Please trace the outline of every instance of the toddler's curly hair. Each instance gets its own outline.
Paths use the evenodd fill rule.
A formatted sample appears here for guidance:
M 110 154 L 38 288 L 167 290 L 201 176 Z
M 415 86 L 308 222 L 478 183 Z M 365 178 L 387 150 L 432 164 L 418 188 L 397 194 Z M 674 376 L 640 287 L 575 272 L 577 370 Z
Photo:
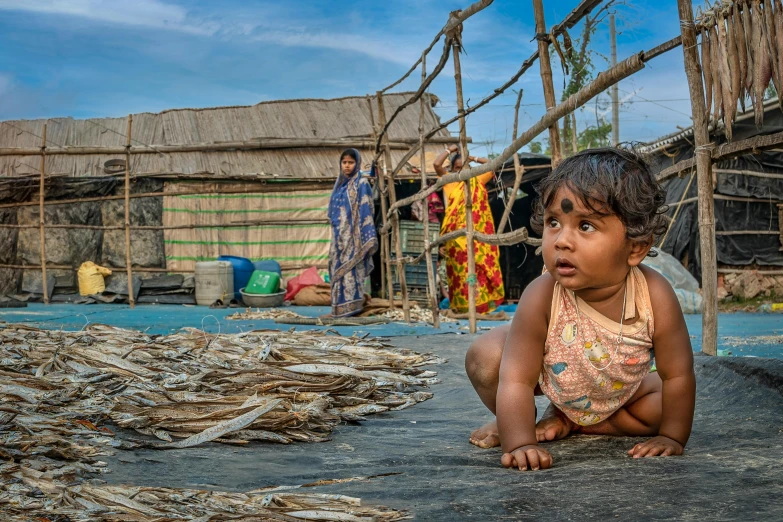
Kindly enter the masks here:
M 566 186 L 578 197 L 584 206 L 597 213 L 605 215 L 616 214 L 626 228 L 626 238 L 636 241 L 646 241 L 664 234 L 667 228 L 665 198 L 666 192 L 656 180 L 647 161 L 631 146 L 620 146 L 584 150 L 562 161 L 537 187 L 538 197 L 534 203 L 531 226 L 540 235 L 543 231 L 543 211 L 551 205 L 559 188 Z M 653 250 L 649 255 L 655 255 Z

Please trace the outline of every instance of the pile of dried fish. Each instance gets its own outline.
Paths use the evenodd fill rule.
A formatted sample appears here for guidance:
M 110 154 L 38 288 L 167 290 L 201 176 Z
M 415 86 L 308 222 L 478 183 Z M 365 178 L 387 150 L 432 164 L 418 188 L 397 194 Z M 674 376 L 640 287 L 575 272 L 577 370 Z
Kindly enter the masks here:
M 771 80 L 779 94 L 783 83 L 783 3 L 779 0 L 724 0 L 706 8 L 697 18 L 701 31 L 701 61 L 706 97 L 707 116 L 716 124 L 722 117 L 727 139 L 732 140 L 732 128 L 737 112 L 738 104 L 745 111 L 746 99 L 754 109 L 756 126 L 763 125 L 763 98 Z
M 236 320 L 267 320 L 305 318 L 307 317 L 292 311 L 277 309 L 262 310 L 257 308 L 256 312 L 249 308 L 244 312 L 239 312 L 226 317 L 227 319 Z M 412 323 L 433 323 L 433 317 L 431 309 L 424 309 L 415 304 L 410 307 L 410 318 Z M 387 318 L 394 322 L 405 322 L 403 310 L 396 308 L 379 314 L 373 313 L 372 316 Z M 450 318 L 441 313 L 441 322 L 456 322 L 456 320 Z
M 423 323 L 433 323 L 433 315 L 431 309 L 424 309 L 414 304 L 410 309 L 410 318 L 412 323 L 418 322 Z M 387 311 L 379 315 L 382 317 L 388 318 L 395 322 L 404 322 L 404 315 L 402 310 L 395 308 L 395 309 Z M 455 322 L 457 320 L 452 319 L 440 312 L 440 321 L 444 323 Z
M 253 439 L 281 442 L 324 440 L 340 420 L 359 420 L 365 414 L 402 409 L 433 396 L 419 389 L 436 382 L 435 373 L 419 367 L 441 361 L 434 357 L 390 348 L 377 340 L 309 333 L 262 331 L 231 335 L 214 335 L 191 329 L 163 337 L 94 324 L 79 332 L 46 331 L 16 324 L 0 329 L 0 456 L 7 462 L 0 466 L 0 508 L 8 520 L 214 520 L 290 520 L 300 518 L 315 520 L 398 520 L 403 513 L 359 507 L 356 499 L 341 496 L 295 495 L 259 491 L 242 494 L 95 484 L 84 477 L 108 471 L 99 458 L 119 449 L 145 447 L 182 448 L 208 441 L 244 444 Z M 142 440 L 124 440 L 105 425 L 110 422 L 167 441 L 163 444 Z
M 10 462 L 0 466 L 0 506 L 3 521 L 117 522 L 141 522 L 186 520 L 202 522 L 237 521 L 347 520 L 359 522 L 389 522 L 407 518 L 405 513 L 381 507 L 364 507 L 358 498 L 335 494 L 291 493 L 278 490 L 286 488 L 268 488 L 242 493 L 184 489 L 97 484 L 93 481 L 85 480 L 73 466 L 49 460 L 28 460 L 21 463 Z
M 160 447 L 186 447 L 213 440 L 240 444 L 255 439 L 286 443 L 293 441 L 323 441 L 341 420 L 357 420 L 367 414 L 406 408 L 433 396 L 419 389 L 437 382 L 436 373 L 419 367 L 440 362 L 437 357 L 392 349 L 377 340 L 335 336 L 317 332 L 282 332 L 274 330 L 215 335 L 189 328 L 164 337 L 102 325 L 92 325 L 80 332 L 56 332 L 15 325 L 0 330 L 0 394 L 16 397 L 21 403 L 33 405 L 38 413 L 53 408 L 59 414 L 70 414 L 94 422 L 110 419 L 118 425 L 168 442 Z
M 225 318 L 232 320 L 274 320 L 280 318 L 300 318 L 305 317 L 293 311 L 274 308 L 265 310 L 257 309 L 254 312 L 252 308 L 248 308 L 243 312 L 238 312 L 228 316 Z

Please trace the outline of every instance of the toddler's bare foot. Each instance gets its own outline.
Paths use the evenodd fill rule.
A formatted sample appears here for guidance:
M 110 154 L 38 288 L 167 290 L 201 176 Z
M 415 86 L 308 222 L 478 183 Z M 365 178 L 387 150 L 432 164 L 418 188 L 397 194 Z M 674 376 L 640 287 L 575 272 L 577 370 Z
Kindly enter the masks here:
M 500 441 L 497 423 L 498 421 L 494 420 L 473 431 L 470 437 L 470 443 L 484 449 L 500 446 Z
M 576 425 L 564 414 L 558 409 L 554 405 L 550 404 L 541 419 L 536 425 L 536 437 L 539 442 L 545 442 L 558 440 L 564 438 L 573 430 Z

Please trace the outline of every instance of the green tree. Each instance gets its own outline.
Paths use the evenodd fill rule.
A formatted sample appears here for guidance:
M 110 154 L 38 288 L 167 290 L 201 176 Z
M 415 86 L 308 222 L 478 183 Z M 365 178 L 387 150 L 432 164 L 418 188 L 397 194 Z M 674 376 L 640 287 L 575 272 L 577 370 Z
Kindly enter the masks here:
M 564 101 L 587 85 L 594 77 L 595 64 L 593 59 L 602 56 L 590 48 L 590 43 L 598 28 L 617 5 L 628 5 L 622 0 L 609 0 L 598 11 L 586 17 L 581 32 L 580 37 L 574 40 L 571 53 L 567 48 L 560 59 L 568 73 L 567 80 L 561 96 L 561 101 Z M 612 125 L 603 118 L 598 117 L 594 125 L 588 124 L 584 130 L 573 129 L 571 116 L 562 119 L 561 137 L 563 153 L 567 156 L 573 153 L 573 132 L 577 133 L 577 149 L 582 150 L 590 147 L 609 146 L 612 129 Z M 557 50 L 552 48 L 553 53 Z

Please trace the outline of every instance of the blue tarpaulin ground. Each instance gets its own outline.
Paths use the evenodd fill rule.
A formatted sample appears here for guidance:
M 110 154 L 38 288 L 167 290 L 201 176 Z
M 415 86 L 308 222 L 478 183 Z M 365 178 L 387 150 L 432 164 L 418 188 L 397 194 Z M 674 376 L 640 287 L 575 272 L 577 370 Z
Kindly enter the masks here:
M 46 329 L 78 330 L 90 323 L 100 323 L 125 328 L 143 330 L 155 334 L 169 334 L 183 327 L 202 328 L 209 332 L 236 333 L 253 329 L 288 329 L 294 326 L 276 323 L 272 320 L 233 321 L 225 317 L 244 309 L 212 309 L 201 307 L 174 305 L 140 305 L 132 309 L 125 305 L 109 304 L 81 305 L 32 303 L 26 308 L 0 310 L 0 320 L 9 323 L 24 323 Z M 719 315 L 719 350 L 723 353 L 738 356 L 770 357 L 783 359 L 783 314 L 759 314 L 736 313 Z M 440 330 L 421 324 L 392 323 L 380 325 L 328 327 L 344 335 L 369 333 L 374 336 L 390 337 L 467 332 L 467 320 L 454 323 L 443 323 Z M 701 315 L 685 315 L 694 350 L 701 351 Z M 303 316 L 315 317 L 328 313 L 329 307 L 287 307 Z M 483 329 L 495 327 L 503 323 L 493 322 L 480 322 L 479 326 Z M 296 325 L 297 330 L 323 329 L 323 326 Z

